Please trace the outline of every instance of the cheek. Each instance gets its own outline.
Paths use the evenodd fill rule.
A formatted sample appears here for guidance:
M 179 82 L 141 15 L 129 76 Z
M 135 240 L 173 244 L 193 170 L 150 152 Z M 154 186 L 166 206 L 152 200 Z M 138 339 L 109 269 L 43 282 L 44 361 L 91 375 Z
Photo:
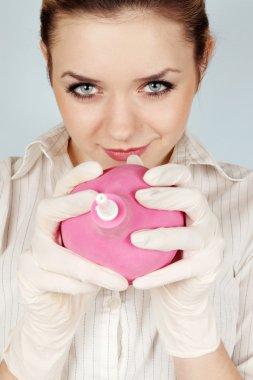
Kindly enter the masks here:
M 164 133 L 169 132 L 179 131 L 185 129 L 189 116 L 195 92 L 193 87 L 189 86 L 181 90 L 180 89 L 176 92 L 168 103 L 166 110 L 160 117 L 163 118 L 163 122 L 159 125 L 164 125 Z
M 162 106 L 154 112 L 148 111 L 148 118 L 144 116 L 142 120 L 146 120 L 146 124 L 156 131 L 160 136 L 169 134 L 179 132 L 185 128 L 188 120 L 192 102 L 193 98 L 190 96 L 186 97 L 178 95 L 168 100 L 165 105 Z
M 54 92 L 57 104 L 63 120 L 68 130 L 77 131 L 81 132 L 84 134 L 89 134 L 93 132 L 98 126 L 100 122 L 98 119 L 98 112 L 94 112 L 91 107 L 86 104 L 76 100 L 71 94 L 67 94 L 61 89 L 54 87 Z
M 194 75 L 188 74 L 182 81 L 177 84 L 175 89 L 171 91 L 165 99 L 152 103 L 150 107 L 143 109 L 143 112 L 141 116 L 144 123 L 148 125 L 161 136 L 171 135 L 171 134 L 180 135 L 185 128 L 190 114 L 192 104 L 196 91 L 196 83 Z

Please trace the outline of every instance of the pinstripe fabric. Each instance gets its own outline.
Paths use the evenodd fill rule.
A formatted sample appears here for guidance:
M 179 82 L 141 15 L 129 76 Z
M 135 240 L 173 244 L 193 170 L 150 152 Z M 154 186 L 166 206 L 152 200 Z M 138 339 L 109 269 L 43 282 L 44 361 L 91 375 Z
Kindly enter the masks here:
M 192 172 L 194 185 L 205 194 L 212 209 L 220 220 L 226 243 L 222 270 L 212 291 L 211 300 L 214 304 L 218 326 L 226 348 L 245 380 L 253 379 L 253 214 L 253 176 L 251 171 L 234 165 L 218 164 L 195 138 L 188 133 L 181 138 L 174 150 L 171 161 L 189 166 Z M 64 369 L 62 380 L 158 380 L 175 380 L 173 359 L 165 354 L 156 331 L 150 306 L 149 291 L 139 291 L 130 286 L 127 291 L 117 293 L 102 288 L 88 313 L 83 318 L 74 338 Z M 18 257 L 29 245 L 33 231 L 35 211 L 39 201 L 45 197 L 51 196 L 57 179 L 66 173 L 72 166 L 67 153 L 68 135 L 63 125 L 59 125 L 29 145 L 25 152 L 24 158 L 9 158 L 0 162 L 0 323 L 0 353 L 2 352 L 10 331 L 22 316 L 24 311 L 19 301 L 17 290 L 16 269 Z

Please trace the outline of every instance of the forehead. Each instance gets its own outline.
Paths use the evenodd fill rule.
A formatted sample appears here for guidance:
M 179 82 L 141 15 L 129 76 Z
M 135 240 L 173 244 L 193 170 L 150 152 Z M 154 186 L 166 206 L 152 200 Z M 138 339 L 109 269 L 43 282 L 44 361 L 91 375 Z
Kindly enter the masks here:
M 51 50 L 53 61 L 71 63 L 83 61 L 87 63 L 91 62 L 95 65 L 98 63 L 109 64 L 113 61 L 123 65 L 127 62 L 131 68 L 131 62 L 157 65 L 161 66 L 161 59 L 165 61 L 170 57 L 171 65 L 177 65 L 181 62 L 193 59 L 193 46 L 186 41 L 183 26 L 180 24 L 158 15 L 151 12 L 133 11 L 129 12 L 125 11 L 115 17 L 109 18 L 105 18 L 88 15 L 72 16 L 66 16 L 59 18 L 55 32 L 55 42 Z

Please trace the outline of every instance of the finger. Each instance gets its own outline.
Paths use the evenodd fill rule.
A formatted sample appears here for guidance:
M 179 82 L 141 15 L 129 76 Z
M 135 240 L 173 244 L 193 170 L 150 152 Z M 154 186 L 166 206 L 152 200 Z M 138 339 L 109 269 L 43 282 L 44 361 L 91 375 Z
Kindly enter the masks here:
M 84 214 L 90 211 L 92 203 L 96 200 L 97 192 L 92 190 L 86 190 L 73 194 L 67 195 L 62 197 L 56 198 L 45 199 L 41 201 L 38 207 L 36 220 L 37 224 L 37 228 L 42 230 L 46 235 L 52 237 L 50 238 L 55 238 L 55 233 L 59 226 L 59 222 L 67 219 L 73 217 Z
M 183 258 L 163 268 L 135 280 L 133 284 L 137 289 L 150 289 L 154 287 L 161 286 L 184 280 L 192 279 L 193 280 L 197 278 L 199 286 L 212 283 L 220 271 L 223 260 L 223 253 L 224 241 L 220 238 L 216 238 L 213 244 L 200 251 L 197 250 L 193 251 L 188 251 L 183 253 Z
M 140 277 L 133 281 L 133 285 L 135 288 L 144 290 L 166 285 L 179 281 L 188 279 L 192 277 L 192 264 L 190 259 L 183 259 L 165 267 L 152 273 L 145 276 Z
M 127 164 L 132 164 L 144 166 L 143 162 L 139 156 L 137 155 L 130 155 L 127 159 Z
M 151 186 L 183 186 L 189 184 L 191 178 L 191 174 L 189 169 L 185 166 L 176 164 L 171 164 L 171 163 L 149 169 L 145 174 L 143 178 L 145 182 Z
M 70 171 L 67 175 L 63 177 L 57 182 L 54 193 L 54 196 L 57 197 L 71 192 L 74 187 L 83 182 L 86 182 L 90 180 L 94 179 L 102 174 L 103 174 L 103 169 L 101 165 L 97 162 L 93 161 L 82 163 Z
M 22 285 L 23 292 L 32 290 L 30 286 L 35 286 L 36 290 L 41 291 L 52 292 L 75 295 L 78 294 L 83 294 L 96 293 L 99 291 L 99 287 L 90 283 L 86 282 L 82 282 L 59 274 L 46 271 L 39 267 L 36 263 L 32 255 L 29 251 L 24 253 L 20 257 L 18 271 L 18 275 L 19 281 Z
M 83 282 L 61 275 L 54 273 L 44 271 L 41 269 L 36 280 L 34 276 L 33 277 L 37 284 L 38 288 L 44 291 L 54 292 L 59 293 L 75 295 L 80 294 L 95 294 L 99 291 L 99 287 L 88 282 Z
M 144 206 L 150 208 L 162 210 L 176 210 L 185 212 L 193 221 L 198 221 L 208 214 L 210 214 L 210 211 L 208 203 L 205 197 L 201 193 L 198 189 L 194 189 L 178 187 L 179 188 L 171 187 L 161 188 L 157 187 L 157 188 L 152 187 L 147 189 L 138 190 L 135 194 L 135 198 Z
M 71 251 L 41 236 L 38 240 L 35 236 L 31 244 L 39 266 L 48 271 L 58 273 L 68 277 L 71 277 L 83 282 L 87 281 L 98 286 L 113 290 L 119 291 L 126 290 L 128 286 L 128 281 L 121 275 L 107 268 L 90 261 Z
M 164 251 L 165 252 L 173 250 L 196 250 L 203 249 L 205 245 L 204 239 L 200 229 L 191 225 L 190 227 L 163 228 L 144 230 L 137 232 L 132 233 L 130 237 L 132 244 L 139 248 L 145 249 L 156 250 Z

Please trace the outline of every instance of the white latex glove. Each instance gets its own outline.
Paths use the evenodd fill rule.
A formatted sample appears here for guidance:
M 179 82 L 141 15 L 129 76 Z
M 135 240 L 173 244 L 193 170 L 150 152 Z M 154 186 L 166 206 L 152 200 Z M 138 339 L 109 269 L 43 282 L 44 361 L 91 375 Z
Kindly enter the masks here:
M 163 251 L 174 250 L 182 250 L 182 259 L 152 273 L 137 279 L 133 282 L 133 286 L 138 289 L 150 289 L 153 310 L 159 334 L 168 354 L 178 357 L 197 357 L 216 350 L 220 342 L 220 337 L 217 329 L 213 306 L 209 299 L 210 290 L 220 269 L 224 244 L 217 219 L 210 209 L 207 201 L 200 191 L 189 187 L 190 173 L 186 167 L 173 164 L 169 164 L 147 170 L 143 180 L 151 186 L 158 186 L 136 192 L 136 199 L 145 207 L 162 210 L 180 210 L 186 212 L 186 227 L 168 228 L 161 228 L 136 232 L 131 235 L 131 241 L 135 246 L 146 249 L 155 249 Z
M 31 248 L 20 256 L 18 275 L 19 290 L 25 310 L 25 316 L 12 331 L 4 354 L 4 358 L 10 371 L 20 380 L 57 380 L 61 378 L 61 373 L 73 338 L 80 320 L 101 287 L 119 291 L 127 289 L 128 283 L 124 278 L 110 270 L 95 264 L 76 255 L 56 243 L 58 226 L 60 221 L 89 211 L 97 193 L 91 190 L 63 196 L 78 184 L 95 178 L 104 172 L 97 162 L 87 162 L 76 167 L 61 180 L 57 184 L 54 198 L 43 200 L 38 208 L 34 235 L 31 244 Z

